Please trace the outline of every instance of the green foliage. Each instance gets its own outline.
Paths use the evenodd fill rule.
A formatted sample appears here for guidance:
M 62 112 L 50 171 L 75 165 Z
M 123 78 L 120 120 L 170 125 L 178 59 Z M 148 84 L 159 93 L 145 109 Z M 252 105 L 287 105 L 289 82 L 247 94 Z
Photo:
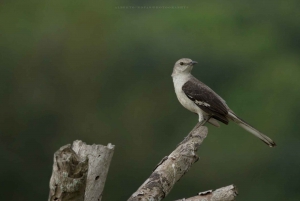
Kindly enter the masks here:
M 152 2 L 150 6 L 186 6 L 186 9 L 121 9 L 116 6 L 129 6 L 148 5 L 144 2 L 136 3 L 116 1 L 17 1 L 2 2 L 0 16 L 0 97 L 1 117 L 0 144 L 2 195 L 4 200 L 45 200 L 48 194 L 48 185 L 51 173 L 53 153 L 60 147 L 77 139 L 90 143 L 106 144 L 110 142 L 117 145 L 104 193 L 104 200 L 126 200 L 150 174 L 153 168 L 162 157 L 169 154 L 196 124 L 197 117 L 183 108 L 176 99 L 170 74 L 175 61 L 183 57 L 189 57 L 199 62 L 192 73 L 220 94 L 237 114 L 274 139 L 278 146 L 271 149 L 235 125 L 223 126 L 219 129 L 209 126 L 209 135 L 199 151 L 200 160 L 176 186 L 166 200 L 171 200 L 192 196 L 198 192 L 235 183 L 240 191 L 239 200 L 300 200 L 300 194 L 297 188 L 300 184 L 299 140 L 298 127 L 300 115 L 298 104 L 300 85 L 299 79 L 300 71 L 300 25 L 299 0 L 276 1 L 238 1 Z

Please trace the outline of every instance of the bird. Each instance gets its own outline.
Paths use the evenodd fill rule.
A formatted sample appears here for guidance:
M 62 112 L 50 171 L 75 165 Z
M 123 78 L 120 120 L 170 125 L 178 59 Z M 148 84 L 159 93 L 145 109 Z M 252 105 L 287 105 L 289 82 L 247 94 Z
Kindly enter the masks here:
M 173 69 L 172 76 L 173 81 L 176 95 L 179 101 L 185 108 L 194 113 L 198 114 L 198 121 L 203 123 L 207 122 L 217 127 L 220 127 L 219 121 L 227 126 L 231 120 L 233 122 L 260 139 L 270 147 L 276 146 L 275 142 L 270 138 L 259 131 L 242 119 L 235 114 L 228 106 L 224 99 L 215 92 L 209 87 L 200 81 L 191 74 L 192 68 L 198 63 L 188 58 L 183 58 L 178 60 L 175 64 Z

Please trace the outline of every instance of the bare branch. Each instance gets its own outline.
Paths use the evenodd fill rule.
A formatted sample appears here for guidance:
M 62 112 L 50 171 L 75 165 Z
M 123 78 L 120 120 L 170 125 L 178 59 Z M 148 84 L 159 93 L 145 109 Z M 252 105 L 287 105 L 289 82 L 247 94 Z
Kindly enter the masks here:
M 236 187 L 233 185 L 231 185 L 226 187 L 220 188 L 214 191 L 211 190 L 204 192 L 198 194 L 200 195 L 189 198 L 184 198 L 176 201 L 234 201 L 236 196 L 238 195 L 238 191 Z
M 188 172 L 191 167 L 199 158 L 195 153 L 206 136 L 208 132 L 207 127 L 202 126 L 198 123 L 195 127 L 189 134 L 178 146 L 169 156 L 164 158 L 157 166 L 153 173 L 150 176 L 142 185 L 129 199 L 129 201 L 157 200 L 161 200 L 168 195 L 171 190 L 175 184 L 184 174 Z

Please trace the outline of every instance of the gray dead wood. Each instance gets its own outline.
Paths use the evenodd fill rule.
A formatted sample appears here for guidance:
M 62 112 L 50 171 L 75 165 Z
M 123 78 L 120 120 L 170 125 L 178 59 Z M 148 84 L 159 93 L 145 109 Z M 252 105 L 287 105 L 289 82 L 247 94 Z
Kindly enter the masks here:
M 66 145 L 60 148 L 54 155 L 53 172 L 50 181 L 50 186 L 49 201 L 101 201 L 103 189 L 104 187 L 109 167 L 114 151 L 114 145 L 108 144 L 107 146 L 99 145 L 88 145 L 81 141 L 78 140 L 73 142 L 73 145 Z
M 230 185 L 222 188 L 220 188 L 214 191 L 211 190 L 204 192 L 199 193 L 198 195 L 193 197 L 180 199 L 175 201 L 234 201 L 236 196 L 238 195 L 238 193 L 237 189 L 234 185 Z
M 170 155 L 166 157 L 158 164 L 156 168 L 150 176 L 140 187 L 127 201 L 149 201 L 147 200 L 157 201 L 161 200 L 167 196 L 175 184 L 184 174 L 188 172 L 191 167 L 199 158 L 195 153 L 198 149 L 200 145 L 206 137 L 208 132 L 207 127 L 202 126 L 205 122 L 200 124 L 198 123 L 195 127 L 189 134 L 177 147 Z
M 84 192 L 86 185 L 86 179 L 88 167 L 88 159 L 79 157 L 74 151 L 71 147 L 71 145 L 65 145 L 58 150 L 54 155 L 54 159 L 53 170 L 52 175 L 50 181 L 50 188 L 49 201 L 72 201 L 70 200 L 79 201 L 84 201 Z

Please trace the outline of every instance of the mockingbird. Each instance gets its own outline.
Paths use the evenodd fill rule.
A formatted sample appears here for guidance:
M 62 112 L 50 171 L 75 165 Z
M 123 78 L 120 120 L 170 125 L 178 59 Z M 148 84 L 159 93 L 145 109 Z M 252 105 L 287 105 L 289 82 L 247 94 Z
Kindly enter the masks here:
M 218 122 L 219 121 L 227 125 L 230 120 L 236 123 L 240 126 L 260 139 L 265 143 L 271 147 L 276 146 L 275 142 L 271 139 L 257 130 L 253 127 L 240 118 L 229 108 L 224 100 L 216 93 L 210 88 L 206 85 L 194 77 L 191 73 L 193 66 L 198 63 L 187 58 L 182 58 L 176 62 L 174 66 L 172 75 L 175 91 L 178 99 L 181 104 L 187 109 L 194 113 L 198 114 L 199 118 L 199 122 L 205 122 L 207 121 L 213 125 L 218 127 L 220 126 Z

